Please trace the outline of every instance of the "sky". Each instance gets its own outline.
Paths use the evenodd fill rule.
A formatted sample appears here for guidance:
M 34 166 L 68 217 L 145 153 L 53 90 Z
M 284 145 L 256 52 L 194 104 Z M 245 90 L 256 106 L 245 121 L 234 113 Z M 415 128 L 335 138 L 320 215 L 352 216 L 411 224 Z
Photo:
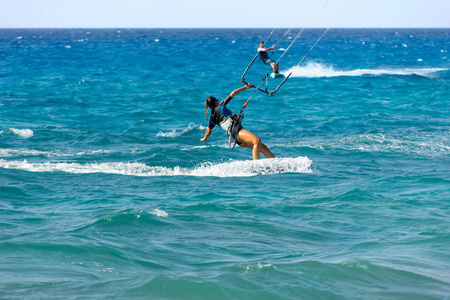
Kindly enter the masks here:
M 314 27 L 387 28 L 431 28 L 435 27 L 450 28 L 450 0 L 270 0 L 224 0 L 62 0 L 0 0 L 0 28 L 224 28 L 236 28 Z

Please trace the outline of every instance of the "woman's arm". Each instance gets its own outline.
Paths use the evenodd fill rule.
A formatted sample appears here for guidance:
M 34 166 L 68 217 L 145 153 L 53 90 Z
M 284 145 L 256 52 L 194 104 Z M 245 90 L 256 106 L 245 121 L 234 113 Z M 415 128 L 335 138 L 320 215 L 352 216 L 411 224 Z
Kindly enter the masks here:
M 248 83 L 248 84 L 231 92 L 229 96 L 232 98 L 236 96 L 238 94 L 244 90 L 252 88 L 254 86 L 250 83 Z
M 208 139 L 212 132 L 212 131 L 213 130 L 208 127 L 203 138 L 199 140 L 202 141 L 206 141 Z

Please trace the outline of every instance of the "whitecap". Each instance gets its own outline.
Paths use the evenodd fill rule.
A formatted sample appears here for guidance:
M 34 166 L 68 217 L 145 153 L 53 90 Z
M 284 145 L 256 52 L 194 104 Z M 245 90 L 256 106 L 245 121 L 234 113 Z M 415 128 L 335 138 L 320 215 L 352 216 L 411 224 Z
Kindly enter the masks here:
M 245 268 L 246 271 L 258 271 L 267 268 L 272 268 L 276 269 L 276 266 L 273 265 L 269 263 L 260 263 L 260 262 L 255 265 L 247 265 Z
M 197 146 L 185 148 L 182 148 L 179 150 L 186 151 L 197 149 L 203 149 L 211 147 L 210 145 L 200 145 L 202 146 Z
M 155 215 L 159 217 L 168 217 L 168 213 L 163 210 L 159 209 L 153 209 L 149 211 L 150 214 Z
M 0 157 L 11 157 L 30 156 L 34 156 L 57 157 L 70 157 L 74 156 L 97 155 L 111 152 L 108 150 L 97 150 L 83 151 L 75 153 L 67 153 L 57 152 L 43 151 L 31 149 L 18 149 L 0 148 Z
M 161 131 L 160 130 L 156 136 L 157 137 L 174 137 L 182 135 L 176 132 L 178 131 L 175 130 L 170 131 L 172 132 L 165 132 L 165 133 Z
M 84 151 L 78 152 L 74 155 L 80 156 L 83 155 L 89 155 L 106 154 L 111 152 L 108 150 L 91 150 L 89 151 Z M 72 156 L 75 154 L 58 154 L 61 156 Z
M 33 149 L 29 150 L 25 149 L 24 150 L 14 149 L 0 148 L 0 157 L 8 157 L 27 156 L 38 156 L 42 155 L 46 157 L 56 156 L 55 155 L 55 154 L 50 152 L 34 150 Z
M 175 129 L 169 132 L 165 132 L 159 131 L 156 137 L 178 137 L 192 130 L 206 130 L 206 127 L 205 127 L 201 125 L 197 125 L 194 123 L 190 123 L 187 128 L 186 128 L 182 130 L 175 130 Z
M 435 138 L 431 138 L 417 134 L 409 136 L 401 136 L 378 134 L 367 134 L 363 135 L 358 135 L 344 138 L 336 142 L 331 143 L 327 145 L 322 145 L 318 147 L 328 147 L 349 150 L 354 150 L 356 149 L 362 152 L 402 153 L 413 153 L 419 155 L 431 156 L 440 155 L 445 155 L 450 153 L 450 146 L 444 144 L 440 141 L 438 142 Z
M 29 138 L 33 136 L 34 134 L 34 132 L 32 130 L 28 129 L 22 129 L 8 128 L 10 129 L 0 131 L 0 134 L 5 134 L 12 133 L 20 137 L 25 138 Z

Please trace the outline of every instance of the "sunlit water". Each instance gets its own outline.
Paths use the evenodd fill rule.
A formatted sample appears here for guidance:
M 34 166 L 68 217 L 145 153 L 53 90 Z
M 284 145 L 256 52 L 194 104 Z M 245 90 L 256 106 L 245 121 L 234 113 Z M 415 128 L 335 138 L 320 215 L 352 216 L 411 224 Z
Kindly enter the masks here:
M 269 29 L 145 29 L 0 30 L 0 299 L 47 298 L 238 299 L 448 299 L 450 294 L 449 218 L 450 210 L 450 109 L 448 45 L 449 29 L 331 29 L 298 67 L 294 68 L 324 30 L 307 29 L 280 61 L 281 74 L 293 74 L 273 97 L 257 91 L 245 111 L 243 127 L 259 136 L 278 158 L 252 162 L 251 150 L 238 147 L 230 152 L 225 132 L 217 126 L 208 142 L 199 142 L 206 129 L 204 100 L 211 94 L 221 100 L 241 85 L 240 78 L 262 40 L 270 33 Z M 257 86 L 269 69 L 257 59 L 245 78 Z M 237 113 L 254 90 L 237 95 L 228 106 Z M 298 31 L 294 29 L 271 56 L 277 60 Z M 268 77 L 267 90 L 273 90 L 283 79 Z M 267 44 L 272 46 L 285 31 L 279 28 Z

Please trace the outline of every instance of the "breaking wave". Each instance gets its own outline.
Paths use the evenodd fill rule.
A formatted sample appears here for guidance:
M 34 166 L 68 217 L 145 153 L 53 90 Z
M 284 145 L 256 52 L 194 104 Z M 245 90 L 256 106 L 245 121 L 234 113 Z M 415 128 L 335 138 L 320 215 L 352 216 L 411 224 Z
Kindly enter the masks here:
M 33 136 L 34 134 L 34 132 L 32 130 L 28 129 L 22 129 L 8 128 L 10 129 L 2 130 L 1 129 L 0 134 L 9 134 L 11 133 L 23 138 L 29 138 Z
M 243 161 L 231 161 L 223 163 L 216 163 L 206 162 L 192 168 L 185 168 L 177 167 L 171 168 L 160 166 L 149 166 L 142 163 L 124 163 L 120 162 L 100 163 L 91 163 L 85 164 L 60 162 L 62 163 L 48 162 L 42 163 L 28 162 L 27 160 L 19 161 L 9 161 L 0 159 L 0 168 L 23 170 L 31 172 L 63 172 L 77 174 L 84 174 L 101 173 L 125 175 L 140 176 L 191 176 L 234 177 L 238 177 L 275 174 L 280 173 L 312 173 L 312 161 L 306 157 L 297 157 L 295 158 L 279 158 Z

